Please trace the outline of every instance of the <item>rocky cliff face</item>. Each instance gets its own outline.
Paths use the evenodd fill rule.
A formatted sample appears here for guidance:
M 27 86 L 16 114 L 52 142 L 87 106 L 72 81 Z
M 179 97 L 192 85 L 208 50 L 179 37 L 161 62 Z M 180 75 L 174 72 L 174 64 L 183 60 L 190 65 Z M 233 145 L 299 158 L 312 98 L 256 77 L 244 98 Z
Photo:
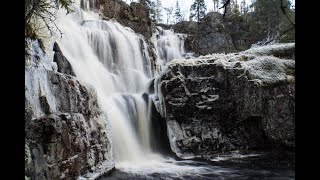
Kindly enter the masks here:
M 150 38 L 152 35 L 152 25 L 150 17 L 149 19 L 149 14 L 147 9 L 145 5 L 138 3 L 132 2 L 129 7 L 124 1 L 120 0 L 101 0 L 100 3 L 100 8 L 99 12 L 105 19 L 109 19 L 113 18 L 123 25 L 132 28 L 135 32 L 143 35 L 147 38 Z
M 74 75 L 72 69 L 56 43 L 54 49 L 55 52 L 54 59 L 57 63 L 52 62 L 46 54 L 41 49 L 37 40 L 26 39 L 26 47 L 25 90 L 25 176 L 31 179 L 75 179 L 81 176 L 88 178 L 89 176 L 93 179 L 103 173 L 108 171 L 114 167 L 112 156 L 111 133 L 106 115 L 101 111 L 95 90 L 89 86 L 78 81 Z
M 295 62 L 292 58 L 294 57 L 294 44 L 287 44 L 255 48 L 236 54 L 217 54 L 202 56 L 197 59 L 179 60 L 173 60 L 156 81 L 157 90 L 160 102 L 160 113 L 166 119 L 171 148 L 180 157 L 185 158 L 199 156 L 207 158 L 216 153 L 221 153 L 235 150 L 260 149 L 271 148 L 278 145 L 290 148 L 295 148 Z
M 221 14 L 214 12 L 207 14 L 199 23 L 193 22 L 180 22 L 172 26 L 175 32 L 188 34 L 188 37 L 185 42 L 185 46 L 186 50 L 194 52 L 200 55 L 204 55 L 208 54 L 235 51 L 234 45 L 233 45 L 231 37 L 227 30 L 226 26 L 223 21 Z
M 98 3 L 98 7 L 93 7 L 97 8 L 102 19 L 107 20 L 114 19 L 124 26 L 129 27 L 136 33 L 143 35 L 145 41 L 148 45 L 148 52 L 152 63 L 152 67 L 157 68 L 155 67 L 156 55 L 154 50 L 153 43 L 149 40 L 152 36 L 153 30 L 155 29 L 155 25 L 151 21 L 148 11 L 145 4 L 133 2 L 129 5 L 124 2 L 125 1 L 119 0 L 100 0 Z

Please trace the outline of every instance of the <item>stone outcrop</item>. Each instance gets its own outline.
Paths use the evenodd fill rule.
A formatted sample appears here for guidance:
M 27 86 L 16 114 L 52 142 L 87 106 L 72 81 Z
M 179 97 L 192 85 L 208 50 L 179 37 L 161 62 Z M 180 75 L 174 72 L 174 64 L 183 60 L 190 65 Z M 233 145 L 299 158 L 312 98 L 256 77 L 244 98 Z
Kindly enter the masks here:
M 99 11 L 102 16 L 106 19 L 115 19 L 120 23 L 125 26 L 132 28 L 135 32 L 143 35 L 147 38 L 150 38 L 152 35 L 152 25 L 151 20 L 149 17 L 149 13 L 145 5 L 144 5 L 140 3 L 131 2 L 130 6 L 123 1 L 121 0 L 101 0 L 100 3 L 100 7 Z
M 56 72 L 56 67 L 55 63 L 51 62 L 46 54 L 44 54 L 37 41 L 26 39 L 26 56 L 25 79 L 25 176 L 31 179 L 75 179 L 81 176 L 87 178 L 92 178 L 108 171 L 114 167 L 112 156 L 111 132 L 106 115 L 101 111 L 95 90 L 91 87 L 80 82 L 73 76 L 60 73 L 71 69 L 63 67 L 60 72 Z M 61 58 L 64 55 L 60 54 Z M 94 170 L 94 175 L 91 174 Z
M 217 54 L 202 56 L 196 59 L 189 59 L 173 60 L 156 81 L 156 90 L 159 96 L 160 108 L 160 115 L 166 119 L 171 149 L 181 158 L 185 158 L 198 156 L 208 158 L 212 155 L 237 150 L 254 150 L 278 147 L 295 148 L 295 61 L 291 59 L 283 59 L 283 57 L 294 57 L 294 43 L 285 45 L 275 45 L 267 47 L 259 47 L 235 54 Z M 272 52 L 281 52 L 279 58 L 272 56 Z
M 151 61 L 153 69 L 157 68 L 155 62 L 156 60 L 156 55 L 154 51 L 153 43 L 150 41 L 154 28 L 155 30 L 155 25 L 151 21 L 147 7 L 141 3 L 131 2 L 130 5 L 126 4 L 123 0 L 99 0 L 99 6 L 98 10 L 100 15 L 102 19 L 107 20 L 114 19 L 124 26 L 129 27 L 136 33 L 143 35 L 145 41 L 148 45 L 148 51 Z M 93 7 L 97 8 L 96 6 Z M 154 74 L 154 72 L 151 73 Z
M 55 53 L 54 52 L 54 57 L 53 61 L 57 63 L 57 71 L 63 74 L 72 75 L 70 76 L 75 76 L 74 70 L 69 62 L 63 54 L 61 50 L 60 49 L 59 45 L 56 43 L 54 43 L 53 50 Z
M 215 12 L 211 12 L 206 15 L 199 23 L 191 21 L 189 22 L 186 21 L 180 22 L 171 27 L 178 33 L 182 33 L 189 34 L 185 42 L 185 46 L 186 50 L 191 51 L 197 54 L 202 55 L 225 52 L 225 53 L 235 51 L 230 34 L 228 33 L 221 14 Z

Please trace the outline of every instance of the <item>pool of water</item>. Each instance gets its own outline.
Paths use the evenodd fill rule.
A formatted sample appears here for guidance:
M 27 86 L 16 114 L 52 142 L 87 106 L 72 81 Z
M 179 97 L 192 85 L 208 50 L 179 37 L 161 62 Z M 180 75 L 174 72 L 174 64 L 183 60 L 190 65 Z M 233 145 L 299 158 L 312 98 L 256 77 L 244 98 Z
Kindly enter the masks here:
M 136 165 L 128 163 L 116 163 L 116 168 L 110 173 L 101 177 L 100 180 L 122 180 L 131 179 L 135 180 L 146 179 L 164 179 L 168 180 L 171 179 L 175 180 L 182 179 L 257 179 L 295 179 L 295 160 L 294 153 L 265 153 L 257 153 L 246 155 L 234 154 L 230 156 L 213 157 L 210 161 L 192 160 L 177 160 L 173 158 L 169 158 L 164 162 L 151 162 L 144 165 L 140 163 Z

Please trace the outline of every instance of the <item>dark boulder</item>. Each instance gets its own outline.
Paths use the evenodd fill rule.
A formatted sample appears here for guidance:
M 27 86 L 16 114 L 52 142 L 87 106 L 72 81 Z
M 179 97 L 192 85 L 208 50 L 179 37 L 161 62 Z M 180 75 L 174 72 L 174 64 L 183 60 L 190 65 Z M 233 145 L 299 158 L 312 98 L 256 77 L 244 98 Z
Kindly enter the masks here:
M 127 26 L 131 28 L 137 33 L 144 35 L 146 38 L 150 38 L 152 35 L 152 25 L 151 20 L 149 17 L 149 13 L 146 6 L 144 4 L 132 2 L 130 5 L 126 4 L 124 1 L 120 0 L 102 0 L 104 1 L 100 1 L 100 14 L 106 19 L 115 19 L 120 23 L 125 26 Z
M 189 34 L 185 42 L 185 46 L 186 50 L 194 52 L 197 54 L 202 55 L 225 52 L 226 53 L 235 51 L 230 34 L 228 33 L 221 14 L 215 12 L 211 12 L 206 15 L 199 23 L 191 21 L 183 21 L 171 26 L 175 32 Z
M 33 53 L 26 53 L 25 82 L 25 173 L 26 179 L 76 179 L 80 176 L 87 178 L 91 176 L 94 180 L 94 176 L 101 175 L 114 167 L 111 150 L 111 133 L 108 120 L 106 116 L 102 111 L 95 90 L 88 85 L 84 85 L 73 76 L 55 72 L 50 67 L 50 63 L 46 62 L 49 58 L 44 54 L 37 41 L 31 41 L 26 39 L 26 49 Z M 57 46 L 54 47 L 56 52 L 60 51 Z M 62 58 L 67 62 L 67 60 L 60 54 Z M 89 171 L 95 171 L 94 175 Z
M 76 76 L 70 63 L 67 59 L 63 54 L 61 50 L 60 49 L 59 45 L 55 42 L 53 48 L 54 53 L 54 57 L 53 61 L 57 63 L 57 67 L 58 67 L 57 71 L 61 73 L 73 76 Z
M 295 147 L 295 82 L 294 77 L 295 61 L 282 59 L 270 56 L 260 56 L 250 52 L 257 51 L 257 49 L 253 49 L 237 54 L 214 54 L 193 59 L 172 61 L 168 67 L 157 80 L 157 90 L 160 100 L 160 113 L 166 119 L 171 148 L 180 157 L 185 158 L 199 156 L 208 158 L 212 155 L 237 150 L 241 151 L 263 149 L 268 149 L 280 146 L 291 149 Z M 262 48 L 259 52 L 264 54 Z

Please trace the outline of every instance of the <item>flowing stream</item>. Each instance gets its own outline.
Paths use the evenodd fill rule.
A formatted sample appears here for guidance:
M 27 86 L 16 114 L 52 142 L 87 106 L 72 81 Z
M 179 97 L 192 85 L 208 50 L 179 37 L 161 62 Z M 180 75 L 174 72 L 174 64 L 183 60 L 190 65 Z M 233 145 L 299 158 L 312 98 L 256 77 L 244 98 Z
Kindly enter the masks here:
M 178 35 L 169 30 L 163 30 L 159 27 L 151 39 L 157 49 L 158 58 L 155 63 L 158 68 L 152 68 L 147 44 L 142 36 L 135 33 L 129 28 L 122 26 L 118 22 L 101 20 L 98 15 L 90 10 L 90 7 L 95 6 L 95 1 L 76 0 L 72 7 L 76 11 L 65 16 L 65 11 L 61 10 L 58 11 L 59 19 L 58 26 L 63 33 L 62 39 L 57 35 L 57 41 L 63 53 L 70 62 L 78 79 L 92 86 L 96 89 L 99 101 L 103 110 L 107 115 L 108 119 L 111 124 L 114 162 L 118 172 L 108 179 L 126 179 L 130 177 L 142 178 L 140 176 L 158 179 L 159 174 L 171 174 L 170 177 L 188 176 L 193 177 L 204 178 L 203 174 L 214 174 L 217 176 L 231 172 L 228 168 L 219 167 L 188 160 L 180 161 L 165 156 L 153 151 L 152 144 L 155 140 L 151 134 L 150 121 L 150 115 L 148 110 L 147 101 L 143 98 L 143 94 L 147 92 L 150 82 L 167 62 L 175 58 L 184 57 L 189 54 L 184 51 L 183 38 L 182 34 Z M 124 174 L 124 172 L 132 175 Z
M 112 132 L 113 154 L 116 165 L 116 168 L 138 168 L 140 169 L 153 167 L 171 169 L 172 163 L 168 163 L 169 159 L 159 154 L 152 151 L 150 129 L 150 120 L 146 101 L 142 97 L 143 93 L 147 92 L 149 83 L 153 77 L 147 44 L 141 36 L 135 33 L 129 28 L 124 27 L 115 21 L 106 21 L 99 19 L 98 15 L 93 12 L 82 10 L 79 5 L 86 2 L 78 1 L 73 6 L 75 12 L 65 16 L 63 11 L 59 14 L 61 17 L 58 25 L 61 31 L 65 34 L 57 40 L 63 53 L 70 62 L 78 79 L 93 86 L 96 90 L 104 112 L 106 113 L 111 125 Z M 177 52 L 169 57 L 173 58 L 182 56 Z M 85 6 L 87 10 L 91 6 Z

